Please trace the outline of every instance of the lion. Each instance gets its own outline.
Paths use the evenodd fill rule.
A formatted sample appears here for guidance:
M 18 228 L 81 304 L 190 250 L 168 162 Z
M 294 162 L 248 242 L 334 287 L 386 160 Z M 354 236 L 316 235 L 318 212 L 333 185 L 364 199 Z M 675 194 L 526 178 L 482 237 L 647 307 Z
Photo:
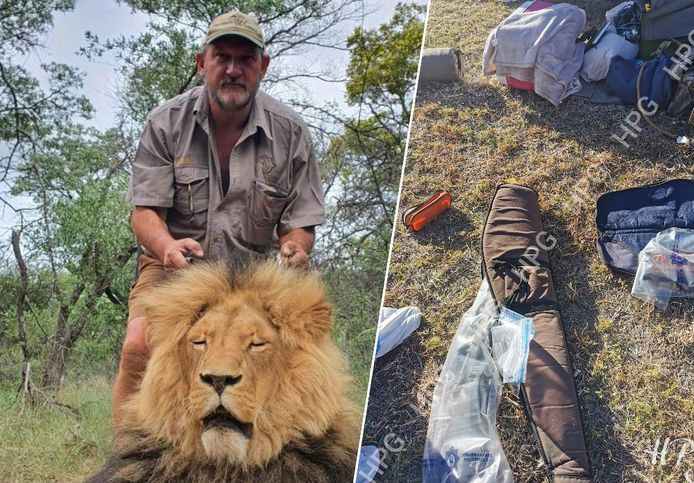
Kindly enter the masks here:
M 220 265 L 197 264 L 176 273 L 171 280 L 146 295 L 147 340 L 152 352 L 138 392 L 123 405 L 121 421 L 115 432 L 111 455 L 102 469 L 89 482 L 188 481 L 329 482 L 352 481 L 359 434 L 354 403 L 348 398 L 350 379 L 345 356 L 330 338 L 331 307 L 317 275 L 265 262 L 237 272 Z

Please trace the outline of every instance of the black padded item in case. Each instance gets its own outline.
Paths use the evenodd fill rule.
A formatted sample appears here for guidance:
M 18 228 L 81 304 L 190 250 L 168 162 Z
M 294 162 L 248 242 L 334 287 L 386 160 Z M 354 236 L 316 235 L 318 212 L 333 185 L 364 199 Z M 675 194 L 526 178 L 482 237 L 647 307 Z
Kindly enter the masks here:
M 600 235 L 597 241 L 598 249 L 602 259 L 608 267 L 624 273 L 635 274 L 638 267 L 638 254 L 657 233 L 671 227 L 694 229 L 694 180 L 676 179 L 657 184 L 626 189 L 607 193 L 598 198 L 596 209 L 596 223 Z

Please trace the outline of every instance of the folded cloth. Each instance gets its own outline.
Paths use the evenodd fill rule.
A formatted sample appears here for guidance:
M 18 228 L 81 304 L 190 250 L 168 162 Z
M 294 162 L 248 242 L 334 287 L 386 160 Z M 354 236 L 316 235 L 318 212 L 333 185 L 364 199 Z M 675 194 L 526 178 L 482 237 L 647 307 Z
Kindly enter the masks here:
M 463 70 L 462 53 L 459 49 L 451 48 L 429 48 L 422 51 L 421 64 L 419 78 L 420 81 L 450 81 L 463 79 Z
M 533 82 L 535 86 L 535 92 L 557 106 L 568 96 L 580 90 L 581 84 L 578 75 L 583 59 L 585 44 L 576 41 L 585 27 L 586 18 L 584 10 L 569 4 L 559 4 L 531 12 L 518 9 L 493 30 L 488 37 L 483 56 L 483 75 L 497 74 L 505 77 L 510 76 L 522 81 Z
M 580 72 L 581 76 L 585 81 L 590 82 L 606 79 L 612 58 L 619 56 L 625 59 L 635 59 L 639 51 L 639 46 L 629 41 L 617 34 L 611 32 L 604 35 L 596 46 L 585 53 L 582 67 Z

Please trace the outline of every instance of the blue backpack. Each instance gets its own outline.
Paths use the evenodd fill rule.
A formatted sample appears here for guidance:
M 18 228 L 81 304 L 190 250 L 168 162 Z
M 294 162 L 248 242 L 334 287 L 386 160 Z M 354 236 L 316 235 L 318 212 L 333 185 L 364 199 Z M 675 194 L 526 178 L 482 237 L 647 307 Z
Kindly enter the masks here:
M 651 101 L 657 103 L 659 111 L 664 111 L 668 104 L 673 93 L 673 81 L 666 69 L 672 69 L 673 60 L 661 54 L 653 60 L 645 62 L 645 66 L 641 75 L 640 88 L 640 97 L 646 97 Z M 638 99 L 637 90 L 637 84 L 644 61 L 637 59 L 630 60 L 617 56 L 612 59 L 606 80 L 608 86 L 613 93 L 625 102 L 631 104 L 636 104 Z M 650 103 L 646 101 L 641 104 L 648 113 L 652 110 Z

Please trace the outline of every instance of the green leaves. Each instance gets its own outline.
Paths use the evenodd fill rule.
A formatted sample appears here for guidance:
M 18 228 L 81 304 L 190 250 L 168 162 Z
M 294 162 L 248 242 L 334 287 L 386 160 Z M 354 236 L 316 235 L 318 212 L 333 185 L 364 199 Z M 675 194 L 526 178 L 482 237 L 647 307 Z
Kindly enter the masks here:
M 330 181 L 328 227 L 321 240 L 325 258 L 337 263 L 347 263 L 363 267 L 384 267 L 393 223 L 403 157 L 423 29 L 423 6 L 412 4 L 398 4 L 390 22 L 369 30 L 358 28 L 349 36 L 347 44 L 351 50 L 348 68 L 347 100 L 358 112 L 357 117 L 343 120 L 344 134 L 331 140 L 322 164 L 324 178 Z
M 222 13 L 236 9 L 256 15 L 265 35 L 266 47 L 273 60 L 268 75 L 263 83 L 263 90 L 272 90 L 274 85 L 288 79 L 301 76 L 307 72 L 296 72 L 281 59 L 299 55 L 316 46 L 344 47 L 343 38 L 335 35 L 335 29 L 346 22 L 357 21 L 361 12 L 362 0 L 237 0 L 232 2 L 217 0 L 123 0 L 134 12 L 150 14 L 151 20 L 146 31 L 132 38 L 102 39 L 92 33 L 87 34 L 88 45 L 80 51 L 89 58 L 96 58 L 110 51 L 115 52 L 125 84 L 120 96 L 125 117 L 134 126 L 141 126 L 149 111 L 167 99 L 197 84 L 194 55 L 199 50 L 209 24 L 213 18 Z M 282 64 L 281 76 L 273 71 Z
M 423 22 L 421 16 L 426 11 L 423 5 L 401 3 L 397 6 L 390 22 L 375 29 L 367 30 L 357 28 L 348 39 L 347 44 L 351 51 L 351 60 L 347 70 L 349 80 L 347 84 L 347 98 L 350 103 L 355 104 L 367 103 L 389 111 L 391 107 L 399 108 L 401 114 L 406 114 L 405 125 L 409 120 L 409 111 L 405 100 L 412 97 L 412 90 L 416 75 L 423 32 Z
M 8 58 L 15 54 L 28 54 L 31 49 L 41 45 L 41 36 L 45 34 L 52 25 L 54 11 L 68 11 L 74 8 L 75 0 L 25 0 L 21 2 L 14 0 L 0 0 L 0 42 L 3 47 L 3 56 Z

